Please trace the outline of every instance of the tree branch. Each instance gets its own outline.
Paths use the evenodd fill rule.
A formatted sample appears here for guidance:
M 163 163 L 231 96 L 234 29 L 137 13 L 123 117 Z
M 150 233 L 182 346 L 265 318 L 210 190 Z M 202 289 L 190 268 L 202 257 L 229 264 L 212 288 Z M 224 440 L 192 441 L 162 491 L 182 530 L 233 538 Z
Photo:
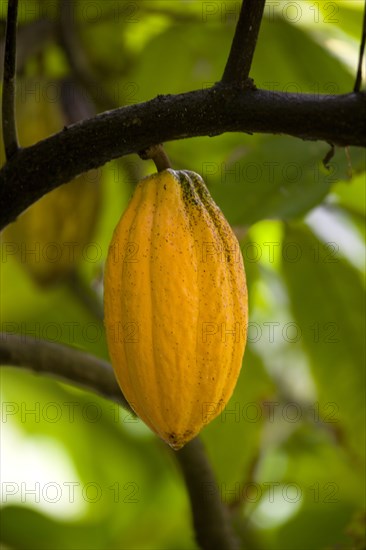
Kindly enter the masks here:
M 65 280 L 65 283 L 74 296 L 86 309 L 89 313 L 103 324 L 104 314 L 102 300 L 99 300 L 95 292 L 87 285 L 78 271 L 75 269 L 70 272 Z
M 354 92 L 356 93 L 360 91 L 362 80 L 362 65 L 364 54 L 366 38 L 366 0 L 365 1 L 364 11 L 363 24 L 362 33 L 360 47 L 358 67 L 355 84 L 354 88 Z
M 86 56 L 77 34 L 77 30 L 75 24 L 75 12 L 76 8 L 75 1 L 71 0 L 60 0 L 59 5 L 59 21 L 58 28 L 59 42 L 63 49 L 70 67 L 74 76 L 85 89 L 87 89 L 95 105 L 101 105 L 103 109 L 109 109 L 116 104 L 113 99 L 109 97 L 94 75 L 90 67 Z
M 160 96 L 143 104 L 129 106 L 106 112 L 73 125 L 39 143 L 18 151 L 0 171 L 0 230 L 13 220 L 26 208 L 46 193 L 84 172 L 103 165 L 112 159 L 143 150 L 154 144 L 195 136 L 216 135 L 225 132 L 259 132 L 275 134 L 286 134 L 310 140 L 322 140 L 342 146 L 351 145 L 366 147 L 366 93 L 331 96 L 315 96 L 311 94 L 297 94 L 279 93 L 261 90 L 241 90 L 231 86 L 217 85 L 211 88 L 177 95 Z
M 72 383 L 93 391 L 119 404 L 132 413 L 130 406 L 122 393 L 115 378 L 113 369 L 109 363 L 101 359 L 63 344 L 58 344 L 19 335 L 0 333 L 0 366 L 15 366 L 28 369 L 42 374 L 53 375 Z
M 116 381 L 112 367 L 103 360 L 65 345 L 57 344 L 18 335 L 0 333 L 0 366 L 12 366 L 29 369 L 38 373 L 52 375 L 97 393 L 117 403 L 132 412 Z M 204 550 L 210 550 L 217 548 L 224 550 L 235 550 L 237 546 L 231 528 L 227 509 L 223 505 L 220 499 L 218 488 L 210 465 L 208 461 L 201 441 L 197 438 L 178 451 L 171 451 L 181 466 L 191 503 L 194 525 L 197 541 Z
M 232 82 L 245 83 L 248 79 L 256 45 L 265 5 L 265 0 L 243 0 L 240 14 L 230 52 L 222 78 L 223 82 L 228 83 Z
M 2 108 L 2 129 L 6 158 L 9 159 L 16 153 L 19 148 L 16 125 L 15 112 L 15 92 L 16 70 L 16 33 L 18 9 L 18 0 L 8 0 L 8 6 L 5 45 L 4 60 L 3 83 Z
M 225 550 L 235 550 L 239 548 L 238 542 L 232 530 L 227 509 L 221 502 L 218 487 L 206 455 L 202 442 L 199 438 L 195 438 L 184 447 L 176 453 L 176 457 L 180 464 L 185 480 L 190 498 L 197 543 L 204 550 L 212 550 L 216 549 Z
M 17 70 L 18 74 L 23 71 L 26 63 L 29 58 L 38 54 L 42 51 L 46 43 L 53 37 L 55 24 L 47 19 L 38 19 L 30 22 L 18 25 L 17 32 L 17 52 L 16 56 L 17 60 Z M 0 59 L 3 59 L 5 48 L 5 39 L 0 38 Z M 3 76 L 3 67 L 0 65 L 0 71 L 1 79 Z

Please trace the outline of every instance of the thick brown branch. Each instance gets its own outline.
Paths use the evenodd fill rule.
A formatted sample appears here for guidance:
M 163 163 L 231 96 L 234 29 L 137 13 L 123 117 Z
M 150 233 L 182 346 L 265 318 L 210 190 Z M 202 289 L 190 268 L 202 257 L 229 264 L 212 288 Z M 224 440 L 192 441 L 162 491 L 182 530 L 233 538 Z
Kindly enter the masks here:
M 230 86 L 217 85 L 211 88 L 177 95 L 160 96 L 146 103 L 129 106 L 103 113 L 93 118 L 77 123 L 50 137 L 30 147 L 20 150 L 0 171 L 0 230 L 15 218 L 26 208 L 47 192 L 81 173 L 103 165 L 112 159 L 143 150 L 152 144 L 196 136 L 215 135 L 225 132 L 261 132 L 275 134 L 286 134 L 309 140 L 322 140 L 342 146 L 352 145 L 366 147 L 366 93 L 329 96 L 279 93 L 260 90 L 243 90 Z
M 16 35 L 18 8 L 18 0 L 8 0 L 8 8 L 6 30 L 4 59 L 3 82 L 2 111 L 2 129 L 6 158 L 9 159 L 16 153 L 19 147 L 18 143 L 15 114 L 15 87 L 16 65 Z
M 264 9 L 265 4 L 265 0 L 243 0 L 240 14 L 227 63 L 223 74 L 222 81 L 226 83 L 232 82 L 243 83 L 248 79 L 256 45 Z

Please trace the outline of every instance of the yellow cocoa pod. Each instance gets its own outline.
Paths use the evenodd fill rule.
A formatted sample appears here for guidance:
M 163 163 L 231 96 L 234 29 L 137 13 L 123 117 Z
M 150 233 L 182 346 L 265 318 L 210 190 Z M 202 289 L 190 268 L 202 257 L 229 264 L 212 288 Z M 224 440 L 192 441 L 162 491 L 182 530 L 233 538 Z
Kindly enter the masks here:
M 86 245 L 90 242 L 97 219 L 101 198 L 99 176 L 96 172 L 89 172 L 59 187 L 45 195 L 20 215 L 18 219 L 7 227 L 3 234 L 3 242 L 6 246 L 8 253 L 15 256 L 37 284 L 44 286 L 57 282 L 71 272 L 85 252 Z M 22 146 L 28 146 L 62 129 L 63 125 L 63 115 L 60 102 L 55 99 L 50 101 L 47 96 L 47 82 L 42 80 L 34 82 L 26 82 L 17 97 L 17 115 L 19 130 L 19 141 Z M 1 139 L 0 148 L 2 159 L 4 149 Z M 30 92 L 24 93 L 24 89 Z
M 193 172 L 168 169 L 140 180 L 128 206 L 114 232 L 107 257 L 104 288 L 105 323 L 109 353 L 121 390 L 137 415 L 157 434 L 175 450 L 180 449 L 200 431 L 202 427 L 218 415 L 231 397 L 241 368 L 247 333 L 247 291 L 243 262 L 238 242 L 223 214 L 211 197 L 201 177 Z

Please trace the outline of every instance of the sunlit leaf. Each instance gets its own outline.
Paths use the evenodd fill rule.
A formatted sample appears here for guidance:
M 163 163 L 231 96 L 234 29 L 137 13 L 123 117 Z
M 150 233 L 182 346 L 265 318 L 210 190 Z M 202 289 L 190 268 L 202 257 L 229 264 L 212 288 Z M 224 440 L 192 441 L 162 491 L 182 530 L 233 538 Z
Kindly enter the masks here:
M 329 405 L 334 418 L 334 432 L 335 436 L 354 460 L 356 465 L 360 465 L 359 461 L 365 454 L 365 433 L 364 418 L 365 396 L 365 377 L 363 364 L 365 338 L 364 313 L 364 290 L 360 274 L 338 253 L 337 242 L 325 243 L 316 238 L 307 227 L 291 225 L 287 227 L 283 246 L 292 251 L 283 263 L 283 272 L 287 283 L 293 311 L 296 319 L 302 329 L 303 338 L 312 364 L 312 371 L 317 384 L 320 403 Z

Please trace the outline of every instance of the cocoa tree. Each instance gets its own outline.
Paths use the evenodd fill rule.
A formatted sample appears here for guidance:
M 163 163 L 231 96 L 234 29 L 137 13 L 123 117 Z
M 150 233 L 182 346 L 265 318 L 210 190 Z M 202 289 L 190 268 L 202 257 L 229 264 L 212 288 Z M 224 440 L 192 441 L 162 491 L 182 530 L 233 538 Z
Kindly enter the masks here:
M 118 105 L 105 88 L 96 85 L 97 79 L 84 53 L 74 18 L 75 3 L 60 0 L 54 21 L 40 18 L 17 29 L 18 1 L 8 0 L 3 62 L 2 123 L 5 158 L 0 173 L 1 230 L 14 221 L 21 213 L 44 195 L 88 170 L 99 168 L 114 159 L 123 159 L 126 155 L 139 154 L 153 145 L 202 136 L 216 136 L 230 132 L 249 134 L 282 134 L 305 141 L 328 143 L 328 150 L 323 163 L 329 165 L 336 148 L 359 147 L 361 151 L 366 145 L 366 93 L 361 89 L 365 33 L 364 19 L 358 65 L 354 88 L 347 93 L 335 95 L 283 92 L 258 87 L 252 77 L 252 65 L 265 6 L 265 0 L 243 0 L 222 76 L 217 75 L 217 82 L 205 88 L 177 94 L 160 95 L 145 102 L 124 106 Z M 18 144 L 15 105 L 16 79 L 16 57 L 18 44 L 18 69 L 25 64 L 29 55 L 44 48 L 50 36 L 55 37 L 67 60 L 70 73 L 79 86 L 85 90 L 99 112 L 83 117 L 70 115 L 70 120 L 79 120 L 65 126 L 61 131 L 28 147 L 22 147 Z M 118 387 L 109 363 L 94 356 L 60 344 L 3 332 L 0 343 L 0 357 L 2 366 L 14 366 L 53 376 L 97 393 L 131 412 L 130 407 Z M 236 548 L 243 544 L 251 546 L 235 513 L 239 499 L 235 498 L 230 507 L 223 502 L 201 440 L 197 438 L 174 455 L 181 468 L 190 500 L 196 540 L 201 548 Z M 97 316 L 101 316 L 100 307 L 88 289 L 78 287 L 77 292 Z M 29 43 L 33 45 L 28 52 L 21 42 Z M 209 499 L 204 491 L 210 486 Z M 156 10 L 163 13 L 164 9 L 159 5 Z

